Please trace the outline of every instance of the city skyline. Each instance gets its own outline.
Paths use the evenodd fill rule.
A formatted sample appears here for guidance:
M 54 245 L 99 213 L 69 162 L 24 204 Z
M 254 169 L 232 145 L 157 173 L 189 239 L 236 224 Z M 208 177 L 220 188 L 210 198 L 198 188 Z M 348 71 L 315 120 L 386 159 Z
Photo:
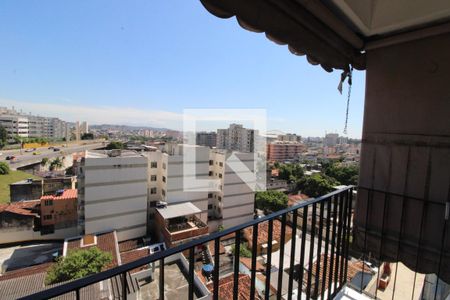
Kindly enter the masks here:
M 336 131 L 342 134 L 345 120 L 346 98 L 346 84 L 342 95 L 336 90 L 341 75 L 338 70 L 329 75 L 319 67 L 310 65 L 305 57 L 292 55 L 286 47 L 272 43 L 263 35 L 242 30 L 235 20 L 222 21 L 212 16 L 197 2 L 176 1 L 172 3 L 165 2 L 124 4 L 115 2 L 109 4 L 68 2 L 63 5 L 53 0 L 36 5 L 30 3 L 23 7 L 17 2 L 7 1 L 0 4 L 1 11 L 0 32 L 4 38 L 0 52 L 5 62 L 0 71 L 0 105 L 14 106 L 40 114 L 46 113 L 71 121 L 83 119 L 92 124 L 113 123 L 129 125 L 141 125 L 179 129 L 177 123 L 184 108 L 262 108 L 268 110 L 268 128 L 297 133 L 307 136 L 322 136 L 325 131 Z M 355 70 L 350 108 L 348 137 L 361 138 L 364 87 L 364 73 Z M 167 10 L 172 12 L 171 18 L 162 17 Z

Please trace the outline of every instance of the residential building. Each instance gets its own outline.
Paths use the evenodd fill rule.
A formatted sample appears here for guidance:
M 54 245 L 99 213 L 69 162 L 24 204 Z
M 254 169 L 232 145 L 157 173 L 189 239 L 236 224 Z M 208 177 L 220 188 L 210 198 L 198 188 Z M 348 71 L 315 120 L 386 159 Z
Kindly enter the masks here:
M 18 115 L 0 114 L 0 126 L 4 127 L 7 133 L 8 142 L 14 142 L 14 137 L 26 138 L 29 136 L 28 127 L 28 118 L 23 116 Z
M 35 200 L 39 198 L 44 195 L 50 195 L 55 193 L 59 190 L 70 189 L 75 189 L 77 180 L 76 176 L 63 176 L 65 177 L 60 177 L 37 179 L 27 179 L 23 180 L 10 184 L 10 194 L 11 202 L 21 201 L 26 200 Z
M 37 207 L 41 201 L 37 200 L 34 200 L 32 201 L 23 201 L 15 203 L 7 204 L 0 204 L 0 231 L 8 230 L 9 231 L 15 231 L 32 230 L 35 225 L 35 221 L 39 216 L 39 210 Z M 8 241 L 2 239 L 2 243 Z
M 329 133 L 325 135 L 324 142 L 324 146 L 331 147 L 333 147 L 337 145 L 339 136 L 337 133 Z
M 254 211 L 254 202 L 255 192 L 251 185 L 256 182 L 248 182 L 245 176 L 255 171 L 255 163 L 253 153 L 245 153 L 214 149 L 210 151 L 209 168 L 209 178 L 218 180 L 218 190 L 213 192 L 208 192 L 208 224 L 211 231 L 214 231 L 220 226 L 227 228 L 246 222 L 253 219 Z M 245 163 L 247 171 L 234 169 L 229 165 L 235 162 Z
M 61 190 L 52 195 L 47 195 L 40 198 L 41 231 L 46 232 L 52 232 L 57 229 L 77 226 L 78 217 L 77 212 L 78 203 L 77 200 L 77 189 L 68 189 L 66 190 Z
M 267 144 L 266 149 L 267 147 L 266 153 L 268 161 L 283 161 L 295 159 L 299 158 L 301 153 L 307 148 L 301 143 L 297 142 L 284 142 L 278 141 Z
M 278 135 L 278 141 L 289 142 L 296 142 L 300 143 L 301 141 L 301 136 L 300 136 L 296 134 L 286 133 L 288 134 Z
M 80 132 L 81 136 L 83 134 L 89 133 L 89 128 L 88 123 L 89 122 L 85 121 L 81 123 L 80 126 Z
M 217 143 L 217 133 L 215 132 L 197 132 L 196 135 L 196 145 L 211 147 L 210 148 L 216 147 Z
M 147 231 L 147 174 L 148 158 L 131 151 L 116 151 L 88 151 L 81 160 L 78 173 L 79 177 L 78 185 L 79 195 L 79 227 L 81 234 L 90 234 L 107 230 L 116 230 L 119 241 L 145 236 Z
M 217 149 L 223 149 L 242 152 L 255 152 L 255 144 L 258 133 L 258 131 L 253 129 L 247 129 L 242 126 L 244 125 L 236 124 L 231 124 L 228 129 L 217 129 Z

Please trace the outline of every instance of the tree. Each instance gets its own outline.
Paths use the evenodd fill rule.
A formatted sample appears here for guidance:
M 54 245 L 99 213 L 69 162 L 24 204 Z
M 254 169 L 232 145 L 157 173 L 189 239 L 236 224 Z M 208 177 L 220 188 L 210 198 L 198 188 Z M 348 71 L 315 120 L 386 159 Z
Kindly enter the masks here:
M 239 256 L 242 257 L 250 258 L 252 255 L 252 253 L 250 249 L 248 248 L 247 243 L 241 243 L 240 246 L 239 252 Z M 232 245 L 231 247 L 231 251 L 234 255 L 235 253 L 235 245 Z
M 93 133 L 83 133 L 81 136 L 81 140 L 93 140 L 94 138 L 94 137 Z
M 338 164 L 331 164 L 333 165 L 329 165 L 325 168 L 324 169 L 324 173 L 340 182 L 341 184 L 348 185 L 356 185 L 358 181 L 359 168 L 357 165 L 347 166 L 342 166 Z
M 60 169 L 63 165 L 63 163 L 61 159 L 61 158 L 58 157 L 54 159 L 50 164 L 50 165 L 49 169 L 53 171 L 54 170 Z
M 113 141 L 109 143 L 106 147 L 107 150 L 118 149 L 124 149 L 124 144 L 121 142 L 117 141 Z
M 10 173 L 10 168 L 8 164 L 4 162 L 0 162 L 0 175 L 6 175 Z
M 282 179 L 290 181 L 295 181 L 300 179 L 300 178 L 304 176 L 304 171 L 300 164 L 283 164 L 279 166 L 279 178 Z
M 41 166 L 45 167 L 48 163 L 49 159 L 47 157 L 43 157 L 45 158 L 42 158 L 40 165 L 41 163 Z
M 299 190 L 303 193 L 311 197 L 318 197 L 326 194 L 334 190 L 333 186 L 339 183 L 334 180 L 321 174 L 317 173 L 310 176 L 305 176 L 297 182 L 297 190 Z
M 102 271 L 104 267 L 112 262 L 112 254 L 108 252 L 104 252 L 95 246 L 87 249 L 78 249 L 70 251 L 67 256 L 59 258 L 56 263 L 48 270 L 45 282 L 48 285 L 75 279 L 78 279 Z
M 4 147 L 7 143 L 7 133 L 6 129 L 2 126 L 0 126 L 0 149 Z
M 274 212 L 283 209 L 287 207 L 288 203 L 288 196 L 283 193 L 278 191 L 270 190 L 268 191 L 257 192 L 255 198 L 255 202 L 256 208 L 266 211 Z

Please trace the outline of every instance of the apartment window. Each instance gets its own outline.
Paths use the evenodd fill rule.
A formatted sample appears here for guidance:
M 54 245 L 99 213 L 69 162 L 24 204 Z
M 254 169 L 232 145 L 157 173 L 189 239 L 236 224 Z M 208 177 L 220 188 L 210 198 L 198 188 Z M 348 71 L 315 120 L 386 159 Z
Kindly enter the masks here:
M 162 176 L 162 181 L 165 182 L 166 182 L 166 177 L 164 176 Z
M 157 168 L 157 162 L 151 162 L 151 168 Z
M 213 176 L 213 172 L 211 171 L 209 171 L 209 176 Z
M 164 197 L 166 194 L 166 192 L 163 188 L 162 190 L 162 196 Z
M 150 207 L 156 207 L 157 201 L 153 201 L 151 202 L 150 203 Z
M 162 167 L 165 171 L 166 168 L 166 163 L 163 162 Z
M 44 220 L 51 220 L 52 219 L 52 215 L 44 215 Z
M 212 198 L 213 196 L 213 194 L 212 193 L 208 193 L 208 198 Z
M 155 175 L 151 175 L 151 181 L 157 181 L 157 176 Z
M 157 188 L 151 188 L 150 193 L 152 194 L 156 194 L 157 192 Z
M 45 200 L 44 203 L 45 206 L 49 206 L 53 205 L 53 200 Z
M 219 173 L 219 178 L 222 178 L 222 175 L 223 174 Z
M 222 200 L 221 196 L 218 196 L 218 200 L 221 201 Z
M 212 209 L 212 204 L 209 204 L 208 206 L 208 210 L 211 209 Z
M 223 162 L 220 162 L 219 165 L 221 167 L 223 167 Z
M 210 166 L 214 164 L 213 160 L 209 160 L 209 164 Z

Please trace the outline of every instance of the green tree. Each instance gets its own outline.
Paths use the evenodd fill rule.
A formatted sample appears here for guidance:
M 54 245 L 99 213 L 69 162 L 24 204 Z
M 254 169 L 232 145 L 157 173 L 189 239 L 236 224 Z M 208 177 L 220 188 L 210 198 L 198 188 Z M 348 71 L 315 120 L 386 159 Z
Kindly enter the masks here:
M 242 257 L 250 258 L 252 255 L 252 253 L 250 249 L 248 248 L 247 243 L 241 243 L 240 246 L 239 252 L 239 256 Z M 235 251 L 235 245 L 232 245 L 231 247 L 231 251 L 234 255 Z
M 288 204 L 288 196 L 283 193 L 278 191 L 271 190 L 265 191 L 257 192 L 255 196 L 255 202 L 256 208 L 270 212 L 274 212 L 286 208 Z
M 298 180 L 304 176 L 304 171 L 300 164 L 283 164 L 279 166 L 279 178 L 282 179 L 290 181 L 294 181 Z
M 334 190 L 333 186 L 339 183 L 334 180 L 321 174 L 317 173 L 310 176 L 305 176 L 297 182 L 297 190 L 299 190 L 303 193 L 311 197 L 318 197 L 326 194 Z
M 124 144 L 121 142 L 117 141 L 113 141 L 109 143 L 106 147 L 107 150 L 118 149 L 124 149 Z
M 324 169 L 324 173 L 328 176 L 333 178 L 340 182 L 341 184 L 348 185 L 356 185 L 358 181 L 359 167 L 358 165 L 346 166 L 342 166 L 338 164 L 331 164 L 333 165 L 329 165 L 325 168 Z
M 67 256 L 59 258 L 56 264 L 55 264 L 48 270 L 45 282 L 48 285 L 75 279 L 78 279 L 102 271 L 105 266 L 112 262 L 112 257 L 111 253 L 102 251 L 95 246 L 87 249 L 78 249 L 70 251 Z
M 85 133 L 81 135 L 81 140 L 93 140 L 94 138 L 94 137 L 93 133 Z
M 50 163 L 50 167 L 49 167 L 51 171 L 56 170 L 62 168 L 63 164 L 62 158 L 58 157 L 56 158 Z
M 0 175 L 5 175 L 10 173 L 10 169 L 9 165 L 5 162 L 0 162 Z
M 45 167 L 48 163 L 49 159 L 47 157 L 43 157 L 45 158 L 42 158 L 40 165 L 41 163 L 41 166 Z
M 7 133 L 6 129 L 2 126 L 0 126 L 0 149 L 4 147 L 7 143 Z

